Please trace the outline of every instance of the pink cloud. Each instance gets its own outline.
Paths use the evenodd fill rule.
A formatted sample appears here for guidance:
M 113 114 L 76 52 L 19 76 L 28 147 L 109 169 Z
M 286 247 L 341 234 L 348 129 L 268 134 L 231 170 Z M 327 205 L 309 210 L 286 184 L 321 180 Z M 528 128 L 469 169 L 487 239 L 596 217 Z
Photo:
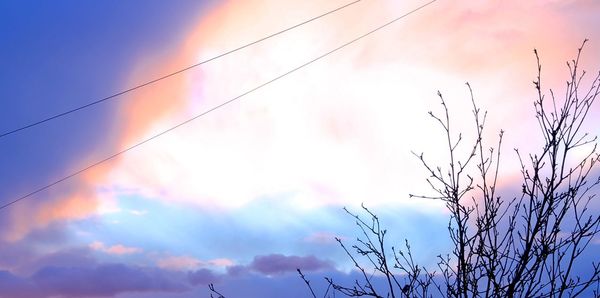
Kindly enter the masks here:
M 101 251 L 105 253 L 117 255 L 133 254 L 142 252 L 144 250 L 143 249 L 135 247 L 129 247 L 119 244 L 108 247 L 103 243 L 98 241 L 95 241 L 89 245 L 90 248 L 97 251 Z
M 157 267 L 168 270 L 181 271 L 195 270 L 202 267 L 206 267 L 213 268 L 233 266 L 235 264 L 232 260 L 224 258 L 219 258 L 206 261 L 201 260 L 190 256 L 167 256 L 157 260 Z
M 192 270 L 196 269 L 204 263 L 202 261 L 193 257 L 187 256 L 170 256 L 168 257 L 162 258 L 157 261 L 158 267 L 163 269 L 181 271 Z
M 57 189 L 49 190 L 47 196 L 42 199 L 32 199 L 19 202 L 19 204 L 11 205 L 11 209 L 8 215 L 10 224 L 0 232 L 0 238 L 12 242 L 20 240 L 33 230 L 40 229 L 54 222 L 82 219 L 87 217 L 95 212 L 100 204 L 93 191 L 89 189 L 69 186 L 59 186 Z M 76 178 L 77 181 L 85 181 L 80 178 Z
M 227 267 L 232 266 L 235 264 L 232 260 L 225 258 L 219 258 L 217 259 L 209 260 L 207 263 L 212 266 L 219 267 Z

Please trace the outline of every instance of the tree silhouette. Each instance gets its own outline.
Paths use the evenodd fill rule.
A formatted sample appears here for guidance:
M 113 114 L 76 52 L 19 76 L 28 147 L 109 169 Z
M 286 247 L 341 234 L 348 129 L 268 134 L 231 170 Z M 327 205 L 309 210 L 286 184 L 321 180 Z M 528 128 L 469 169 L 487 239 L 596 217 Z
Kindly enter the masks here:
M 349 249 L 340 239 L 336 239 L 362 277 L 350 285 L 341 285 L 329 277 L 325 278 L 329 287 L 322 297 L 329 297 L 338 293 L 351 297 L 564 297 L 590 296 L 600 297 L 600 264 L 584 260 L 582 256 L 599 231 L 600 213 L 590 210 L 595 188 L 600 182 L 597 165 L 600 159 L 595 138 L 582 131 L 584 120 L 589 116 L 593 104 L 600 91 L 600 72 L 592 81 L 588 89 L 580 85 L 586 73 L 579 70 L 579 61 L 586 39 L 579 49 L 574 60 L 567 62 L 569 75 L 563 100 L 558 100 L 551 89 L 548 96 L 542 91 L 541 68 L 538 53 L 534 50 L 537 63 L 537 77 L 533 83 L 537 93 L 534 107 L 540 133 L 544 141 L 539 152 L 525 155 L 515 148 L 521 169 L 521 194 L 506 200 L 498 194 L 497 188 L 503 131 L 500 131 L 496 146 L 489 149 L 484 146 L 484 130 L 487 113 L 478 108 L 469 84 L 476 135 L 470 142 L 452 130 L 450 112 L 442 95 L 438 92 L 443 112 L 441 116 L 430 112 L 430 116 L 442 127 L 449 159 L 445 166 L 431 164 L 423 154 L 414 154 L 429 174 L 427 181 L 433 191 L 433 195 L 410 195 L 414 197 L 443 201 L 450 214 L 448 230 L 453 249 L 449 254 L 439 256 L 438 266 L 433 270 L 415 264 L 408 240 L 400 250 L 392 246 L 388 251 L 385 241 L 386 230 L 382 228 L 378 216 L 363 206 L 364 216 L 345 211 L 355 220 L 361 235 Z M 299 270 L 313 297 L 317 297 L 309 281 Z M 384 279 L 385 286 L 374 286 L 374 276 Z M 578 160 L 573 156 L 575 151 L 587 153 Z M 584 275 L 576 269 L 588 266 L 588 272 Z

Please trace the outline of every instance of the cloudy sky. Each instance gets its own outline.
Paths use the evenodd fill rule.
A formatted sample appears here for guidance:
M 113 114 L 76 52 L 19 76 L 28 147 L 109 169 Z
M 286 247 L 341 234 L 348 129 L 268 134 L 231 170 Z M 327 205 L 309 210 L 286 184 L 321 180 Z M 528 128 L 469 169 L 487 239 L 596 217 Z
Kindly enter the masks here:
M 518 172 L 511 148 L 538 149 L 533 112 L 535 65 L 534 47 L 540 51 L 544 87 L 561 91 L 568 74 L 565 61 L 572 59 L 584 38 L 590 38 L 581 65 L 592 72 L 600 69 L 600 2 L 592 0 L 570 1 L 438 1 L 341 50 L 122 155 L 0 210 L 0 297 L 207 297 L 207 283 L 214 282 L 228 297 L 304 296 L 308 293 L 294 271 L 298 266 L 316 278 L 327 275 L 342 280 L 352 280 L 351 266 L 334 240 L 336 236 L 351 242 L 358 232 L 342 207 L 358 212 L 362 203 L 375 211 L 390 230 L 390 244 L 409 239 L 423 264 L 433 264 L 436 255 L 448 252 L 447 212 L 436 202 L 408 198 L 409 193 L 427 194 L 426 174 L 410 151 L 423 152 L 434 163 L 442 164 L 445 159 L 441 132 L 427 115 L 428 110 L 441 111 L 436 91 L 443 92 L 458 130 L 468 132 L 473 129 L 467 80 L 473 88 L 477 102 L 490 112 L 486 134 L 492 144 L 500 128 L 505 130 L 505 161 L 500 184 L 508 189 Z M 215 56 L 351 2 L 347 0 L 139 1 L 86 1 L 65 0 L 52 2 L 4 1 L 0 4 L 0 134 L 61 113 Z M 5 204 L 82 169 L 244 93 L 426 3 L 420 0 L 362 0 L 337 12 L 270 39 L 159 82 L 67 116 L 0 138 L 0 203 Z M 600 133 L 600 107 L 594 107 L 587 127 L 594 135 Z M 600 251 L 598 244 L 589 249 Z

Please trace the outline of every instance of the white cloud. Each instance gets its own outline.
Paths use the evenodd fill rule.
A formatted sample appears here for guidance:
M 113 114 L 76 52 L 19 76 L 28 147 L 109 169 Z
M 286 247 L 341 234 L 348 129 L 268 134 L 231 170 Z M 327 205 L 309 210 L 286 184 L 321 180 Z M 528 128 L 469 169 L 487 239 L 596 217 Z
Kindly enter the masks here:
M 149 212 L 146 210 L 129 210 L 129 213 L 136 216 L 143 216 L 147 214 Z
M 430 191 L 424 179 L 428 176 L 410 151 L 422 152 L 433 165 L 444 165 L 448 157 L 443 145 L 443 133 L 427 115 L 428 110 L 441 111 L 435 91 L 442 90 L 453 117 L 453 130 L 468 139 L 473 127 L 469 94 L 463 82 L 471 80 L 478 103 L 492 112 L 487 121 L 491 147 L 500 128 L 507 130 L 505 145 L 509 148 L 530 144 L 531 132 L 521 129 L 536 124 L 531 112 L 531 100 L 521 100 L 534 92 L 530 82 L 534 74 L 532 47 L 528 34 L 535 34 L 539 42 L 560 45 L 543 47 L 544 56 L 558 60 L 567 59 L 565 41 L 573 39 L 570 28 L 559 26 L 568 20 L 564 15 L 549 27 L 557 29 L 539 31 L 542 22 L 557 12 L 536 2 L 528 5 L 541 9 L 523 27 L 510 21 L 531 13 L 516 2 L 500 7 L 485 3 L 473 6 L 465 2 L 455 5 L 440 3 L 312 65 L 170 133 L 119 160 L 111 171 L 107 184 L 116 189 L 134 190 L 136 194 L 165 200 L 218 208 L 241 208 L 257 198 L 287 194 L 297 208 L 315 208 L 325 205 L 357 205 L 367 201 L 370 206 L 394 203 L 410 205 L 432 212 L 440 212 L 444 207 L 428 201 L 408 200 L 408 193 L 422 193 Z M 162 87 L 177 89 L 187 100 L 187 105 L 152 123 L 151 128 L 140 133 L 147 137 L 232 98 L 336 46 L 373 26 L 376 21 L 408 10 L 411 4 L 386 3 L 369 10 L 352 9 L 316 24 L 292 32 L 284 38 L 271 40 L 204 66 L 198 71 L 189 72 L 176 84 Z M 255 2 L 249 1 L 243 5 L 231 6 L 225 18 L 218 20 L 218 25 L 203 23 L 196 29 L 202 37 L 187 46 L 196 47 L 197 58 L 221 51 L 220 47 L 244 38 L 243 34 L 270 31 L 275 20 L 269 5 L 256 7 L 250 20 L 244 6 Z M 518 174 L 517 158 L 505 158 L 501 175 Z M 209 28 L 219 27 L 219 33 L 212 32 Z M 243 26 L 250 21 L 254 26 Z

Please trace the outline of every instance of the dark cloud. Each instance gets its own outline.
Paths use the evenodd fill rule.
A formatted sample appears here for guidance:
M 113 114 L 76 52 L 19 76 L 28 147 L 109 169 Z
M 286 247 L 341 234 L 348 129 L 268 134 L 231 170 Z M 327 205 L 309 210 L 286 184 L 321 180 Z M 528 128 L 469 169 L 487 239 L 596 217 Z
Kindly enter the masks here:
M 332 264 L 329 262 L 321 260 L 312 255 L 303 257 L 297 256 L 287 256 L 280 254 L 270 254 L 272 255 L 256 256 L 253 261 L 248 267 L 255 271 L 267 275 L 276 275 L 288 272 L 295 272 L 298 268 L 308 272 L 311 271 L 316 271 L 328 269 L 332 269 Z
M 321 260 L 313 256 L 287 256 L 280 254 L 271 254 L 269 255 L 256 256 L 250 264 L 246 265 L 240 265 L 230 266 L 226 268 L 226 272 L 222 274 L 217 273 L 209 269 L 204 268 L 194 271 L 188 273 L 188 280 L 193 285 L 206 285 L 219 282 L 226 280 L 249 278 L 255 276 L 275 276 L 282 275 L 289 272 L 295 272 L 299 268 L 306 272 L 310 272 L 333 269 L 331 262 Z
M 28 267 L 24 267 L 30 272 L 34 272 L 41 268 L 52 266 L 55 267 L 81 267 L 90 268 L 96 266 L 97 262 L 88 247 L 79 247 L 75 248 L 71 248 L 63 250 L 40 256 L 33 260 L 31 262 Z
M 310 291 L 302 279 L 296 274 L 285 274 L 273 276 L 269 276 L 255 273 L 237 277 L 229 277 L 214 286 L 217 290 L 227 297 L 273 297 L 302 298 L 311 297 Z M 324 277 L 328 277 L 333 279 L 337 283 L 348 286 L 353 286 L 356 279 L 361 280 L 362 276 L 360 272 L 354 271 L 347 273 L 334 270 L 326 270 L 317 272 L 304 272 L 306 277 L 310 280 L 311 285 L 318 297 L 325 297 L 323 294 L 327 291 L 328 285 Z M 384 276 L 371 276 L 371 281 L 376 288 L 384 290 L 387 284 Z M 197 287 L 197 297 L 208 297 L 208 289 L 205 287 Z
M 237 277 L 241 276 L 246 275 L 248 274 L 249 270 L 246 266 L 238 265 L 234 265 L 236 266 L 231 266 L 227 267 L 227 275 L 233 277 Z
M 29 276 L 36 272 L 40 269 L 48 266 L 69 267 L 93 267 L 98 264 L 88 247 L 72 247 L 45 254 L 41 254 L 33 249 L 38 243 L 26 239 L 16 243 L 4 242 L 0 242 L 0 270 L 8 270 L 13 273 L 22 276 Z
M 25 264 L 29 264 L 34 257 L 34 253 L 31 247 L 22 245 L 15 245 L 11 243 L 0 241 L 0 270 L 9 270 L 13 271 L 21 267 Z
M 220 280 L 221 280 L 221 276 L 217 275 L 213 271 L 208 269 L 203 268 L 198 270 L 191 272 L 188 273 L 188 281 L 193 285 L 207 285 L 211 283 L 214 283 Z
M 68 242 L 64 230 L 64 225 L 54 224 L 42 229 L 36 230 L 28 235 L 24 238 L 18 241 L 8 241 L 0 240 L 0 270 L 9 270 L 12 272 L 16 272 L 22 275 L 29 275 L 42 266 L 33 264 L 45 258 L 55 254 L 40 256 L 36 249 L 38 247 L 50 247 Z M 65 258 L 71 260 L 76 259 L 80 260 L 80 256 L 71 255 Z M 0 220 L 1 225 L 3 220 Z
M 193 288 L 201 289 L 210 283 L 224 285 L 242 283 L 252 280 L 268 280 L 272 278 L 288 278 L 295 282 L 295 272 L 298 267 L 307 273 L 333 269 L 332 263 L 313 256 L 288 256 L 280 254 L 258 255 L 248 264 L 227 267 L 224 272 L 203 268 L 191 272 L 169 271 L 154 267 L 142 267 L 116 263 L 99 263 L 89 247 L 74 247 L 40 255 L 33 251 L 25 249 L 34 241 L 26 239 L 16 243 L 1 242 L 0 256 L 0 298 L 5 297 L 41 298 L 48 297 L 111 297 L 127 293 L 153 296 L 162 293 L 181 296 Z
M 168 272 L 155 268 L 146 268 L 129 266 L 122 264 L 103 264 L 92 267 L 71 267 L 49 266 L 43 268 L 28 278 L 18 277 L 7 271 L 0 271 L 0 297 L 50 297 L 54 296 L 67 297 L 110 297 L 123 292 L 182 292 L 189 289 L 185 283 L 178 281 Z
M 24 298 L 35 297 L 41 297 L 41 293 L 34 283 L 30 280 L 18 277 L 7 271 L 0 271 L 0 297 L 4 298 L 13 297 L 20 297 Z

